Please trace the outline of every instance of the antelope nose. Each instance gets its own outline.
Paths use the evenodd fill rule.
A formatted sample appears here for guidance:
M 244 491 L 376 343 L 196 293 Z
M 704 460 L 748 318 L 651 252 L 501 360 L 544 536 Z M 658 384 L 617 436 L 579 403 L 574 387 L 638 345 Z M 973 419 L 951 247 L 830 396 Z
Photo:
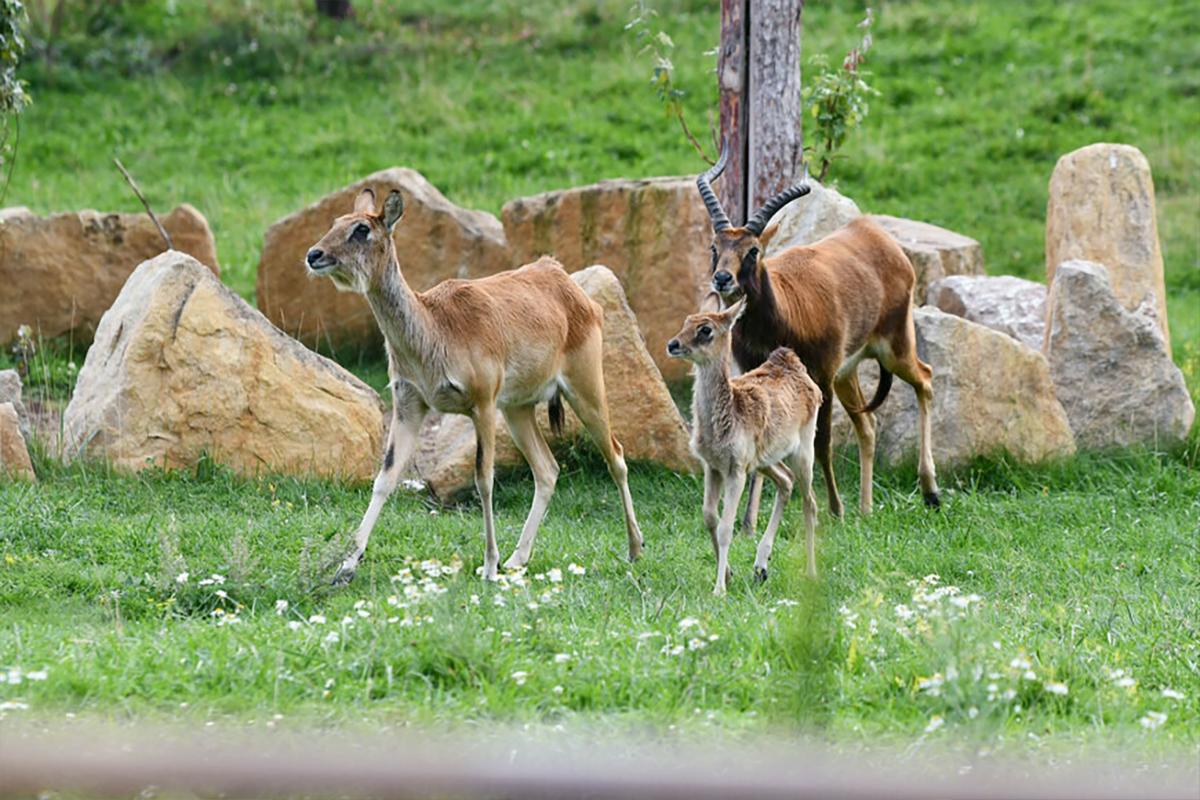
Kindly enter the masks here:
M 713 284 L 716 289 L 721 290 L 728 288 L 732 281 L 732 275 L 726 271 L 717 271 L 713 277 Z
M 306 260 L 309 267 L 313 267 L 317 262 L 321 260 L 324 255 L 323 251 L 316 248 L 314 248 L 309 250 L 306 256 Z
M 678 339 L 672 339 L 667 344 L 667 351 L 669 355 L 678 355 L 682 348 Z

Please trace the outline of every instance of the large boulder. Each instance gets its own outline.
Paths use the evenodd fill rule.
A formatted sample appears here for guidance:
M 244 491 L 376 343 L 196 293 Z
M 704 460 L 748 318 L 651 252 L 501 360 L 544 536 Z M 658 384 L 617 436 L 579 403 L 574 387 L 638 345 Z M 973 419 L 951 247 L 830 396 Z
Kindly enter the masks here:
M 772 224 L 778 225 L 778 231 L 767 246 L 765 255 L 769 257 L 793 246 L 812 244 L 838 230 L 861 215 L 861 211 L 853 200 L 840 194 L 837 190 L 825 186 L 810 178 L 811 192 L 804 197 L 787 205 L 772 218 Z
M 0 402 L 0 478 L 6 478 L 36 481 L 36 477 L 27 448 L 26 439 L 22 432 L 17 412 L 12 403 Z
M 1005 453 L 1027 463 L 1071 455 L 1076 450 L 1067 416 L 1055 396 L 1049 368 L 1041 353 L 1002 333 L 928 306 L 913 310 L 920 357 L 933 368 L 934 404 L 932 418 L 933 453 L 936 464 L 964 463 L 977 456 Z M 916 394 L 908 385 L 897 379 L 886 402 L 876 413 L 878 458 L 884 465 L 916 460 L 919 445 Z M 872 396 L 878 373 L 874 361 L 861 367 L 861 380 L 867 398 Z M 855 441 L 847 422 L 838 438 L 843 444 Z
M 1139 444 L 1168 445 L 1184 441 L 1196 416 L 1194 406 L 1179 368 L 1172 362 L 1158 318 L 1156 297 L 1148 293 L 1133 311 L 1128 311 L 1115 292 L 1105 266 L 1086 261 L 1068 261 L 1058 266 L 1047 302 L 1047 333 L 1044 347 L 1057 391 L 1081 447 L 1094 448 Z
M 1052 284 L 1057 267 L 1067 260 L 1090 261 L 1105 265 L 1114 294 L 1126 310 L 1133 311 L 1141 305 L 1147 294 L 1153 294 L 1157 318 L 1167 352 L 1171 352 L 1167 313 L 1163 261 L 1157 232 L 1155 194 L 1149 163 L 1140 150 L 1129 145 L 1097 143 L 1061 156 L 1050 178 L 1046 226 L 1046 263 L 1047 285 Z
M 710 267 L 711 225 L 692 177 L 613 180 L 511 200 L 500 213 L 514 260 L 522 264 L 543 255 L 553 255 L 570 272 L 599 262 L 608 266 L 621 281 L 655 363 L 667 379 L 681 379 L 687 375 L 686 366 L 665 356 L 665 346 L 686 315 L 695 312 L 704 293 Z
M 1006 334 L 1034 349 L 1042 350 L 1045 325 L 1045 304 L 1047 289 L 1043 284 L 1011 276 L 974 276 L 956 275 L 940 279 L 929 286 L 926 298 L 927 302 L 945 312 L 977 323 Z
M 132 271 L 143 261 L 164 251 L 165 245 L 153 222 L 144 214 L 104 213 L 90 210 L 39 217 L 23 207 L 0 210 L 0 304 L 0 344 L 15 339 L 19 326 L 29 324 L 38 335 L 49 337 L 73 332 L 77 339 L 90 340 L 103 313 L 108 309 Z M 185 203 L 159 219 L 179 250 L 190 254 L 215 272 L 219 272 L 214 239 L 205 218 L 194 208 Z
M 15 369 L 0 370 L 0 403 L 6 403 L 11 404 L 18 419 L 20 429 L 25 439 L 30 440 L 32 431 L 28 414 L 22 400 L 22 384 L 20 376 Z
M 381 448 L 382 410 L 377 394 L 333 362 L 315 354 L 278 330 L 205 268 L 186 254 L 170 251 L 139 265 L 101 322 L 64 417 L 63 452 L 67 458 L 99 456 L 124 469 L 189 467 L 204 454 L 246 476 L 267 472 L 366 479 L 374 473 Z
M 643 342 L 636 319 L 613 272 L 601 265 L 573 273 L 572 277 L 604 310 L 604 375 L 613 433 L 621 443 L 628 459 L 655 462 L 676 471 L 691 472 L 698 467 L 689 450 L 689 433 Z M 417 470 L 435 496 L 446 502 L 474 486 L 475 437 L 473 423 L 463 415 L 446 415 L 431 418 L 425 427 L 417 456 Z M 497 427 L 496 464 L 515 465 L 524 462 L 502 422 Z M 568 406 L 563 436 L 572 437 L 582 434 L 582 426 Z M 544 406 L 538 410 L 543 431 L 548 431 Z
M 512 267 L 502 227 L 493 214 L 456 207 L 421 174 L 411 169 L 396 167 L 371 174 L 274 223 L 266 232 L 257 275 L 257 305 L 276 326 L 311 346 L 323 342 L 339 345 L 362 346 L 382 342 L 382 336 L 363 296 L 337 290 L 329 279 L 308 277 L 304 264 L 305 253 L 326 234 L 335 218 L 350 213 L 358 193 L 370 186 L 381 200 L 393 188 L 404 193 L 404 218 L 395 228 L 394 236 L 400 267 L 408 284 L 420 292 L 446 279 L 482 277 Z
M 870 218 L 877 223 L 895 239 L 913 264 L 917 279 L 914 294 L 914 302 L 919 305 L 925 297 L 929 286 L 941 278 L 953 275 L 985 275 L 982 248 L 978 242 L 968 237 L 928 223 L 886 215 L 874 215 Z

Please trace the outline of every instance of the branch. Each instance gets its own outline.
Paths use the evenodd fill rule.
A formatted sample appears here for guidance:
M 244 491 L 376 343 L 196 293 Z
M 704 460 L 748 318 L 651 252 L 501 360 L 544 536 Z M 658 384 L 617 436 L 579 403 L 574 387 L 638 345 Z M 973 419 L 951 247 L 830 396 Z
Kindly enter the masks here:
M 708 156 L 701 145 L 693 135 L 688 127 L 682 110 L 679 110 L 677 114 L 680 124 L 685 135 L 688 140 L 696 150 L 704 161 L 711 166 L 716 162 Z
M 113 161 L 137 197 L 141 202 L 145 209 L 167 246 L 168 251 L 174 249 L 173 243 L 169 235 L 153 211 L 134 179 L 122 163 L 119 158 L 114 157 Z

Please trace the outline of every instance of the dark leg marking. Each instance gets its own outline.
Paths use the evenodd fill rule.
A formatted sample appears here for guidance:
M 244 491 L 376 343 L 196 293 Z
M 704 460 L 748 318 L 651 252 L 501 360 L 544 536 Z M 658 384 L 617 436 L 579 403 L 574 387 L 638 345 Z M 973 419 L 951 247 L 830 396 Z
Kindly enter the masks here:
M 384 466 L 385 471 L 390 470 L 394 464 L 394 444 L 390 444 L 385 455 Z
M 475 456 L 475 470 L 477 474 L 481 470 L 483 454 L 482 451 L 482 441 L 477 437 L 477 444 Z

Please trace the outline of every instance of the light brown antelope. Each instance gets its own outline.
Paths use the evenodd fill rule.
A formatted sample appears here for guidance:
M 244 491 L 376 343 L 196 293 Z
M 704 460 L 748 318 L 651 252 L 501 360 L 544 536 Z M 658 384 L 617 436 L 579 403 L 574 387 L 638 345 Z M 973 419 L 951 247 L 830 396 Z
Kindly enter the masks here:
M 717 562 L 715 594 L 724 594 L 729 575 L 728 552 L 737 510 L 749 473 L 754 472 L 772 478 L 777 490 L 773 513 L 758 546 L 754 574 L 761 581 L 767 578 L 767 567 L 776 534 L 795 481 L 799 481 L 804 510 L 809 577 L 816 577 L 815 554 L 816 501 L 812 491 L 815 426 L 822 395 L 800 360 L 791 350 L 781 347 L 772 352 L 765 363 L 731 380 L 731 329 L 747 306 L 744 298 L 725 311 L 689 315 L 679 333 L 667 345 L 668 355 L 694 363 L 693 419 L 692 450 L 704 464 L 704 519 L 711 536 Z
M 709 185 L 723 170 L 728 152 L 724 150 L 717 164 L 696 179 L 713 224 L 711 289 L 727 304 L 744 296 L 747 309 L 733 330 L 733 352 L 737 367 L 746 371 L 764 362 L 776 347 L 787 346 L 799 356 L 824 394 L 816 428 L 816 455 L 825 479 L 831 513 L 841 517 L 842 507 L 833 471 L 831 437 L 832 396 L 835 391 L 855 429 L 860 454 L 860 510 L 870 514 L 875 438 L 873 411 L 881 405 L 890 390 L 893 373 L 914 387 L 919 414 L 919 477 L 925 503 L 936 508 L 940 504 L 931 444 L 932 370 L 918 358 L 911 308 L 916 275 L 908 258 L 890 236 L 870 220 L 862 216 L 813 245 L 792 247 L 768 259 L 762 254 L 778 226 L 766 226 L 777 211 L 811 191 L 805 180 L 772 198 L 742 227 L 733 227 Z M 879 362 L 880 380 L 873 399 L 866 405 L 858 380 L 857 367 L 865 357 Z M 746 515 L 747 528 L 753 528 L 761 479 L 756 477 Z
M 328 277 L 338 289 L 364 294 L 385 337 L 394 413 L 381 468 L 375 480 L 371 502 L 357 530 L 355 549 L 344 561 L 334 582 L 345 583 L 353 577 L 379 514 L 414 451 L 422 422 L 429 410 L 469 415 L 476 430 L 475 481 L 483 509 L 485 542 L 484 579 L 495 579 L 499 562 L 492 505 L 495 424 L 497 409 L 531 468 L 535 483 L 534 498 L 515 551 L 504 566 L 517 569 L 528 562 L 541 520 L 552 497 L 559 469 L 534 417 L 535 404 L 549 401 L 552 425 L 562 421 L 560 393 L 564 395 L 597 444 L 620 491 L 631 560 L 640 555 L 642 540 L 629 491 L 622 447 L 611 433 L 602 369 L 602 308 L 588 297 L 555 260 L 548 259 L 477 280 L 447 280 L 425 292 L 415 292 L 404 282 L 391 234 L 403 211 L 402 194 L 392 190 L 377 214 L 375 193 L 369 187 L 359 194 L 352 213 L 338 218 L 322 239 L 306 254 L 307 269 L 314 275 Z

